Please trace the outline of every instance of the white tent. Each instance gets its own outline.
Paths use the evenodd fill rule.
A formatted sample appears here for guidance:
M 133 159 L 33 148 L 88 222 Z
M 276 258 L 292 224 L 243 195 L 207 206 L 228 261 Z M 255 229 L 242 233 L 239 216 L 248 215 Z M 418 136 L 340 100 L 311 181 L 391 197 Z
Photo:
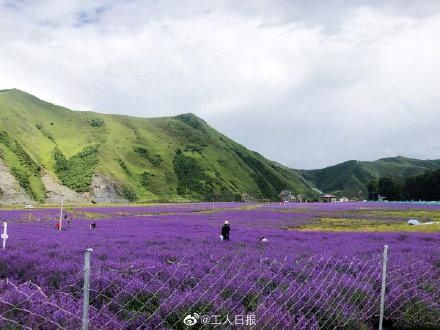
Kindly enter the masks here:
M 418 220 L 414 219 L 409 219 L 408 222 L 409 225 L 420 225 L 420 222 Z

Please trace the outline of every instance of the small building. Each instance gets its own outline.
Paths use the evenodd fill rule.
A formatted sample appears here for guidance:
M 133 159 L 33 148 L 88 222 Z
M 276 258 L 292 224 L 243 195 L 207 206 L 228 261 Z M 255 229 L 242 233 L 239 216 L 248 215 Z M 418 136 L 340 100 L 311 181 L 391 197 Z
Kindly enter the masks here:
M 347 202 L 350 200 L 346 197 L 341 197 L 339 200 L 339 202 Z
M 336 202 L 336 200 L 337 200 L 335 195 L 329 194 L 325 194 L 321 196 L 324 203 L 325 202 Z

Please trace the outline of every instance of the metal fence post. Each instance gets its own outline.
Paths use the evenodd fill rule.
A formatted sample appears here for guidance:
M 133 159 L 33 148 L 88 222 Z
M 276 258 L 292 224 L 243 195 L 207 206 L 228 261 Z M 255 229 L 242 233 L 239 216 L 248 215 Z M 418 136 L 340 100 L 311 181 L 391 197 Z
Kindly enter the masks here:
M 89 300 L 90 278 L 90 259 L 91 253 L 94 249 L 89 248 L 85 250 L 84 269 L 84 276 L 83 299 L 83 307 L 82 326 L 82 330 L 88 330 L 89 326 Z
M 379 330 L 383 330 L 384 307 L 385 298 L 386 280 L 387 265 L 388 253 L 388 245 L 384 245 L 383 259 L 382 278 L 381 291 L 380 312 L 379 326 Z

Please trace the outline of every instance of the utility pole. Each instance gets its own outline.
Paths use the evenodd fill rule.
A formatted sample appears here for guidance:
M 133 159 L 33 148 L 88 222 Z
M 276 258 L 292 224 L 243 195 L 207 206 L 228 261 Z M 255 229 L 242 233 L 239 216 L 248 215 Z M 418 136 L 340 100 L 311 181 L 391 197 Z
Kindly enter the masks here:
M 62 224 L 63 210 L 63 197 L 61 200 L 60 212 L 59 223 L 59 229 L 61 232 L 62 228 Z

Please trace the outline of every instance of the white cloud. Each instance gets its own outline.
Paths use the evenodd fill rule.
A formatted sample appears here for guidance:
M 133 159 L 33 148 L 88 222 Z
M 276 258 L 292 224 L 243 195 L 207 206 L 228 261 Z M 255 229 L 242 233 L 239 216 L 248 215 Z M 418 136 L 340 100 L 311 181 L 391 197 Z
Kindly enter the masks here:
M 3 1 L 0 10 L 0 88 L 17 87 L 49 101 L 78 109 L 143 116 L 155 116 L 194 112 L 237 141 L 273 159 L 294 167 L 319 167 L 350 159 L 369 159 L 400 154 L 424 158 L 440 158 L 439 134 L 434 124 L 439 121 L 440 43 L 436 32 L 440 30 L 439 5 L 434 1 L 419 2 L 417 7 L 408 3 L 405 9 L 364 1 L 345 7 L 344 2 L 332 1 L 323 6 L 316 2 L 279 1 L 211 2 L 189 1 Z

